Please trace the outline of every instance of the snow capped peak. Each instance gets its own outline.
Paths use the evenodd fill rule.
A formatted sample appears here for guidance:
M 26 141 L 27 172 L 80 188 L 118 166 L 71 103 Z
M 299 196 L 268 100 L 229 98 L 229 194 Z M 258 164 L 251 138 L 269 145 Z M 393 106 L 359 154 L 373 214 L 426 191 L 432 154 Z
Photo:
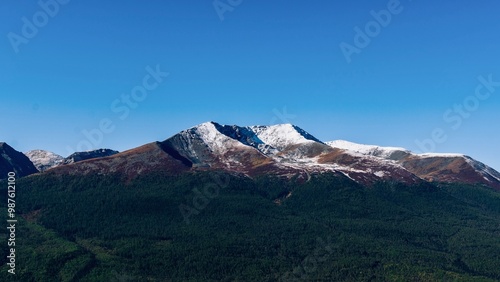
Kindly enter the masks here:
M 189 129 L 180 133 L 186 136 L 188 141 L 194 137 L 200 139 L 209 147 L 210 151 L 222 153 L 227 151 L 232 148 L 247 145 L 232 137 L 230 137 L 228 132 L 224 133 L 225 129 L 231 128 L 235 130 L 240 127 L 234 126 L 224 126 L 219 124 L 215 122 L 206 122 Z
M 204 133 L 211 134 L 216 134 L 217 132 L 215 125 L 218 123 L 212 122 L 205 122 L 189 129 L 190 130 L 203 131 Z
M 31 161 L 39 171 L 44 171 L 48 169 L 56 166 L 60 164 L 64 159 L 63 157 L 52 152 L 43 150 L 32 150 L 25 153 L 25 154 Z
M 203 123 L 182 132 L 183 135 L 200 138 L 213 151 L 227 151 L 228 147 L 241 146 L 249 146 L 257 149 L 265 154 L 273 153 L 282 150 L 291 145 L 316 142 L 323 143 L 302 129 L 292 124 L 282 124 L 267 126 L 256 126 L 242 127 L 235 125 L 222 125 L 213 121 Z
M 298 127 L 291 124 L 277 124 L 279 125 L 265 126 L 255 126 L 249 127 L 257 136 L 261 140 L 265 143 L 279 150 L 282 150 L 291 145 L 306 143 L 316 142 L 323 143 L 305 131 Z
M 212 121 L 209 121 L 205 122 L 193 127 L 194 128 L 201 127 L 205 127 L 209 126 L 208 127 L 217 125 L 221 125 L 219 123 Z
M 184 132 L 191 134 L 189 135 L 195 135 L 206 141 L 207 145 L 209 145 L 213 143 L 223 143 L 224 139 L 222 135 L 217 129 L 214 122 L 206 122 L 191 128 Z

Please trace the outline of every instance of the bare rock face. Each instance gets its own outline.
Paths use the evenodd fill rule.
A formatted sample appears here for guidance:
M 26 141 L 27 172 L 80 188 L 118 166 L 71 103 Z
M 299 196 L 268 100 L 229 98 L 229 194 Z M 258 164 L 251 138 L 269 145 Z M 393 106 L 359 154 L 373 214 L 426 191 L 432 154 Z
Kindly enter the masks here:
M 65 165 L 86 160 L 111 156 L 116 154 L 120 152 L 108 149 L 100 149 L 96 150 L 83 152 L 77 152 L 72 154 L 63 160 L 62 160 L 61 164 Z
M 0 142 L 0 179 L 4 179 L 8 178 L 8 172 L 15 172 L 17 177 L 21 177 L 33 174 L 39 172 L 27 156 L 22 153 L 17 151 L 7 144 L 3 142 Z

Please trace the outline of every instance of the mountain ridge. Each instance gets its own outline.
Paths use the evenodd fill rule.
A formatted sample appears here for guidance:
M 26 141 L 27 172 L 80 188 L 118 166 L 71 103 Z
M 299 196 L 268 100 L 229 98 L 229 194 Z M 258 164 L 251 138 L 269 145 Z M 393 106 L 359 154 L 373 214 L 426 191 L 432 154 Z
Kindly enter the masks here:
M 338 172 L 359 183 L 369 185 L 381 181 L 394 181 L 409 184 L 417 184 L 423 182 L 447 182 L 478 183 L 490 186 L 500 190 L 500 174 L 491 168 L 473 159 L 467 160 L 460 155 L 425 154 L 417 155 L 406 149 L 397 147 L 382 147 L 343 142 L 351 147 L 339 146 L 334 142 L 323 142 L 299 127 L 291 124 L 282 124 L 266 126 L 251 126 L 223 125 L 212 121 L 200 124 L 182 131 L 158 143 L 160 148 L 168 155 L 169 165 L 175 167 L 177 171 L 194 170 L 222 170 L 251 177 L 267 174 L 283 177 L 297 177 L 307 179 L 314 173 Z M 127 175 L 133 178 L 132 168 L 127 168 Z M 143 154 L 152 155 L 153 153 L 144 151 Z
M 283 177 L 297 176 L 307 180 L 312 173 L 338 172 L 361 184 L 371 184 L 381 181 L 394 181 L 409 184 L 417 184 L 423 182 L 445 182 L 476 183 L 483 184 L 500 190 L 500 173 L 488 166 L 463 154 L 416 154 L 404 148 L 357 144 L 341 140 L 323 142 L 296 125 L 286 124 L 263 126 L 251 126 L 223 125 L 213 121 L 200 124 L 182 131 L 160 142 L 155 142 L 122 152 L 107 150 L 72 154 L 88 156 L 76 162 L 68 161 L 71 156 L 64 160 L 61 165 L 47 170 L 52 173 L 112 173 L 121 172 L 131 178 L 150 171 L 184 172 L 190 170 L 222 170 L 251 177 L 267 174 Z M 69 170 L 68 164 L 72 165 Z
M 21 177 L 33 174 L 38 172 L 38 170 L 33 164 L 27 156 L 22 153 L 17 151 L 6 143 L 4 142 L 0 142 L 0 179 L 6 179 L 9 172 L 15 172 L 17 177 Z
M 417 174 L 425 180 L 432 181 L 436 178 L 441 179 L 446 178 L 453 181 L 458 178 L 453 176 L 462 173 L 466 173 L 471 174 L 472 172 L 466 168 L 467 164 L 479 173 L 479 176 L 471 176 L 476 182 L 481 182 L 481 177 L 488 182 L 493 183 L 494 187 L 499 187 L 500 176 L 499 172 L 481 162 L 474 159 L 464 154 L 450 153 L 423 153 L 417 154 L 403 148 L 395 147 L 384 147 L 373 145 L 365 145 L 341 140 L 327 142 L 330 146 L 346 150 L 355 153 L 370 156 L 374 156 L 395 161 L 407 169 Z M 428 163 L 432 163 L 433 170 L 426 170 L 422 171 L 422 168 L 429 167 Z M 460 170 L 459 166 L 466 167 Z M 435 168 L 440 165 L 442 168 Z

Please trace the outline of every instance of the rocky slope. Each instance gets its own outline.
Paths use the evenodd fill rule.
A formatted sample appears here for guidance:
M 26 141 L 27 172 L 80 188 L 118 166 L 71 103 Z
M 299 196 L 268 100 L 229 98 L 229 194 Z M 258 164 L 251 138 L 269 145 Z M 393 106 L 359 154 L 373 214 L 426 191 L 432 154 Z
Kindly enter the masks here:
M 78 152 L 74 153 L 67 157 L 62 160 L 61 163 L 63 165 L 74 163 L 86 160 L 111 156 L 118 153 L 118 151 L 116 151 L 108 149 L 97 149 L 99 150 L 95 150 L 83 152 Z
M 15 172 L 17 177 L 21 177 L 29 175 L 38 172 L 37 168 L 33 164 L 27 156 L 22 153 L 17 151 L 7 144 L 3 142 L 0 142 L 0 179 L 6 179 L 9 172 Z
M 372 156 L 380 159 L 392 161 L 400 165 L 410 172 L 427 181 L 448 182 L 457 182 L 474 184 L 475 183 L 481 183 L 495 188 L 500 189 L 500 173 L 488 166 L 468 156 L 461 154 L 446 154 L 434 153 L 416 154 L 403 148 L 391 147 L 382 147 L 370 145 L 363 145 L 341 140 L 326 143 L 334 148 L 342 149 L 354 155 Z
M 52 152 L 47 151 L 43 150 L 32 150 L 25 153 L 25 154 L 31 161 L 40 172 L 42 172 L 53 167 L 60 165 L 64 159 L 63 157 Z

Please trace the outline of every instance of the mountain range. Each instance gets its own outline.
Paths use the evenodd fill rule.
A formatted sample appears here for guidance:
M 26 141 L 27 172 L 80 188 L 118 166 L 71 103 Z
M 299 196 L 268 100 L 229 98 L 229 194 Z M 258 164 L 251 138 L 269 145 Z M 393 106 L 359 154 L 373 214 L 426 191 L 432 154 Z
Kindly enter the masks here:
M 500 190 L 500 173 L 483 163 L 463 154 L 416 154 L 403 148 L 363 145 L 341 140 L 326 142 L 321 141 L 297 126 L 290 124 L 283 124 L 268 126 L 255 126 L 243 127 L 235 125 L 224 125 L 214 122 L 207 122 L 185 130 L 161 142 L 154 142 L 119 153 L 108 149 L 103 149 L 87 152 L 79 152 L 65 158 L 50 152 L 39 150 L 27 152 L 25 156 L 4 143 L 0 143 L 2 177 L 7 174 L 3 172 L 13 170 L 24 176 L 39 172 L 57 174 L 105 174 L 120 173 L 130 179 L 151 172 L 162 172 L 175 174 L 191 171 L 219 170 L 253 177 L 261 175 L 275 175 L 281 177 L 295 177 L 307 181 L 312 175 L 327 172 L 339 173 L 361 184 L 371 184 L 382 181 L 388 181 L 415 184 L 423 182 L 437 182 L 481 184 Z
M 363 145 L 341 140 L 325 142 L 294 125 L 250 126 L 222 125 L 211 121 L 182 131 L 163 141 L 153 142 L 122 152 L 105 149 L 75 153 L 65 158 L 43 150 L 21 153 L 4 143 L 0 143 L 0 179 L 13 170 L 19 178 L 16 182 L 15 205 L 16 233 L 16 275 L 14 279 L 7 271 L 10 267 L 7 255 L 0 257 L 0 281 L 500 281 L 500 193 L 500 174 L 481 162 L 461 154 L 417 154 L 403 148 Z M 0 211 L 6 215 L 10 210 L 7 180 L 0 180 Z M 0 240 L 7 242 L 13 231 L 0 233 Z M 0 244 L 0 252 L 10 254 L 12 246 Z

